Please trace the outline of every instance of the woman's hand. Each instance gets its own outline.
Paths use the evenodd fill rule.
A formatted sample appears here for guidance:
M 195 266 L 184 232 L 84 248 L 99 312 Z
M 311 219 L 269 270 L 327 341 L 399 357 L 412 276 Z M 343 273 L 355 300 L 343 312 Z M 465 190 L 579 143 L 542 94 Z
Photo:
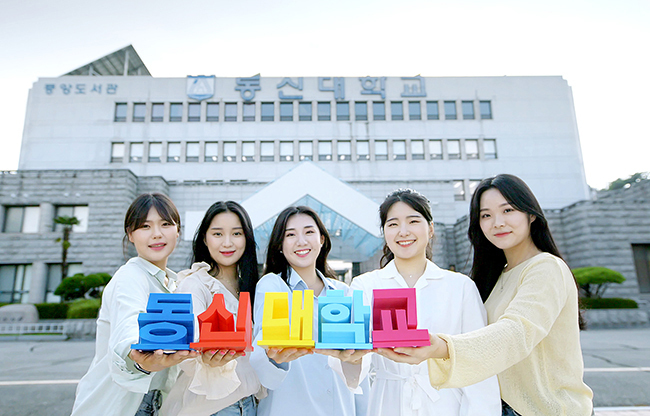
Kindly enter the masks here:
M 306 355 L 313 354 L 313 350 L 309 348 L 287 348 L 269 347 L 266 351 L 268 358 L 279 364 L 292 361 Z
M 211 350 L 203 351 L 201 356 L 203 362 L 211 367 L 221 367 L 238 358 L 246 355 L 244 351 L 239 351 L 224 349 L 218 350 Z
M 373 351 L 369 349 L 360 350 L 348 349 L 349 350 L 326 349 L 315 349 L 314 352 L 320 354 L 329 356 L 340 359 L 342 362 L 346 362 L 352 364 L 361 364 L 363 356 Z
M 446 342 L 438 336 L 430 334 L 431 345 L 422 347 L 398 347 L 390 349 L 391 348 L 379 348 L 374 351 L 389 359 L 399 363 L 418 364 L 430 358 L 437 359 L 444 359 L 449 358 L 449 354 Z
M 143 352 L 133 349 L 129 352 L 129 356 L 134 362 L 138 363 L 143 370 L 151 372 L 155 372 L 160 371 L 178 364 L 187 359 L 198 357 L 199 353 L 196 351 L 183 350 L 170 354 L 165 354 L 162 349 L 154 351 L 147 351 Z

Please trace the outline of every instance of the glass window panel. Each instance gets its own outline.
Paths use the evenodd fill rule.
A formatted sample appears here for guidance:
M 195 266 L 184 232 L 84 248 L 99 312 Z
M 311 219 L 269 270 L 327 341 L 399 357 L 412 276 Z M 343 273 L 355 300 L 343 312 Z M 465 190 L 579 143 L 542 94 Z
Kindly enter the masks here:
M 483 141 L 484 153 L 486 159 L 496 159 L 497 157 L 496 140 L 494 139 L 484 139 Z
M 198 162 L 199 160 L 200 150 L 200 146 L 198 142 L 190 142 L 186 143 L 186 162 Z
M 445 101 L 444 103 L 445 117 L 446 120 L 456 120 L 457 118 L 456 106 L 456 102 L 454 101 Z
M 218 162 L 218 154 L 219 156 L 218 147 L 218 143 L 216 142 L 206 142 L 205 145 L 205 159 L 204 157 L 205 162 Z
M 111 162 L 114 163 L 122 163 L 124 160 L 125 151 L 125 147 L 124 143 L 112 143 L 111 154 Z
M 411 158 L 414 160 L 423 160 L 424 158 L 424 141 L 422 140 L 412 140 L 411 143 Z
M 421 105 L 419 101 L 411 101 L 408 103 L 409 109 L 409 120 L 421 120 Z
M 369 141 L 357 141 L 356 144 L 356 148 L 357 160 L 369 160 L 370 156 Z
M 213 122 L 219 121 L 219 103 L 207 103 L 206 112 L 206 121 Z
M 368 119 L 368 111 L 367 102 L 355 102 L 355 120 L 360 121 L 367 121 Z
M 167 162 L 180 162 L 181 152 L 181 143 L 179 142 L 170 142 L 172 143 L 168 143 L 167 152 Z
M 189 103 L 188 106 L 188 121 L 191 122 L 198 122 L 200 121 L 201 113 L 201 104 L 199 103 Z
M 261 155 L 260 160 L 263 161 L 274 161 L 274 142 L 268 141 L 264 142 L 261 142 L 260 151 Z
M 293 102 L 281 102 L 280 105 L 280 121 L 293 121 Z
M 124 122 L 126 121 L 127 111 L 127 103 L 116 103 L 115 108 L 114 121 L 117 122 Z
M 448 140 L 447 142 L 448 158 L 451 159 L 460 159 L 460 140 Z
M 88 226 L 89 206 L 75 206 L 73 212 L 73 216 L 79 220 L 79 224 L 73 226 L 72 231 L 78 233 L 86 232 Z
M 130 146 L 130 162 L 142 162 L 142 160 L 144 152 L 144 147 L 143 143 L 131 143 Z
M 38 233 L 39 229 L 40 211 L 40 207 L 36 206 L 29 206 L 24 208 L 24 213 L 22 227 L 22 233 Z
M 332 159 L 332 142 L 330 141 L 319 141 L 318 144 L 319 161 L 331 161 Z
M 386 118 L 385 102 L 373 102 L 373 120 L 385 120 Z
M 472 196 L 474 193 L 481 180 L 470 180 L 468 186 L 469 195 Z
M 24 212 L 24 207 L 7 207 L 5 211 L 5 219 L 3 228 L 3 232 L 12 233 L 17 233 L 21 232 Z
M 161 161 L 162 149 L 162 143 L 155 142 L 157 143 L 149 143 L 148 150 L 148 162 L 159 162 Z
M 440 140 L 429 140 L 429 149 L 430 159 L 443 159 L 442 145 L 442 141 Z
M 478 147 L 478 140 L 473 139 L 469 140 L 470 139 L 466 140 L 465 141 L 465 148 L 466 158 L 469 159 L 477 159 L 479 158 Z
M 223 154 L 223 158 L 224 162 L 235 162 L 236 160 L 236 149 L 237 145 L 236 142 L 224 142 Z
M 430 120 L 438 120 L 439 118 L 439 110 L 438 101 L 427 101 L 426 105 L 427 107 L 427 119 Z
M 317 107 L 318 115 L 318 121 L 330 121 L 331 119 L 331 104 L 328 102 L 319 102 Z
M 294 155 L 293 142 L 280 142 L 280 161 L 293 161 L 294 157 Z
M 243 120 L 244 122 L 251 121 L 255 121 L 255 103 L 244 103 L 243 106 Z
M 61 282 L 61 264 L 49 264 L 48 267 L 46 297 L 44 302 L 53 303 L 60 302 L 62 297 L 53 294 L 54 292 Z M 83 273 L 82 263 L 68 263 L 67 277 L 73 276 L 78 273 Z
M 337 102 L 336 105 L 337 117 L 337 121 L 346 121 L 350 120 L 350 112 L 349 103 L 347 102 Z
M 480 101 L 480 105 L 481 119 L 492 119 L 491 102 L 492 101 Z
M 145 121 L 146 109 L 146 104 L 144 103 L 134 103 L 133 110 L 133 122 L 143 122 Z
M 299 152 L 300 160 L 312 161 L 313 159 L 313 143 L 310 141 L 300 141 L 299 144 Z
M 465 196 L 464 181 L 462 180 L 455 180 L 454 182 L 453 180 L 454 194 L 454 199 L 457 201 L 463 201 L 465 200 Z
M 406 160 L 406 142 L 403 140 L 395 140 L 392 142 L 393 152 L 393 160 Z
M 225 106 L 225 110 L 224 121 L 229 122 L 236 122 L 237 120 L 237 103 L 226 103 Z
M 475 118 L 474 109 L 474 102 L 472 101 L 462 101 L 463 120 L 464 119 L 473 119 Z
M 398 102 L 391 102 L 391 120 L 402 120 L 404 119 L 403 110 L 403 105 L 401 101 L 396 101 Z
M 154 122 L 162 122 L 164 118 L 164 104 L 162 103 L 153 103 L 152 106 L 152 110 L 151 121 Z
M 274 121 L 274 103 L 271 102 L 261 103 L 261 121 Z
M 308 102 L 300 102 L 299 105 L 299 121 L 311 121 L 312 119 L 312 103 Z
M 351 142 L 349 141 L 338 141 L 337 144 L 337 150 L 338 160 L 341 161 L 347 161 L 351 160 Z
M 388 145 L 387 141 L 376 141 L 374 142 L 375 152 L 375 160 L 388 160 Z
M 255 148 L 255 143 L 253 142 L 242 142 L 242 161 L 245 162 L 254 162 Z
M 170 106 L 170 122 L 181 122 L 182 120 L 183 108 L 183 104 L 181 103 L 171 103 Z

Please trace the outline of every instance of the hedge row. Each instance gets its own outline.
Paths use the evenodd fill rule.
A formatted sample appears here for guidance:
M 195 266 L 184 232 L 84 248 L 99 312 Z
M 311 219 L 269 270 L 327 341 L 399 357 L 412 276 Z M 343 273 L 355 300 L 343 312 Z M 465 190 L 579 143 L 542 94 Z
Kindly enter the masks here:
M 621 298 L 581 298 L 581 306 L 586 309 L 637 309 L 638 307 L 637 302 L 631 299 Z

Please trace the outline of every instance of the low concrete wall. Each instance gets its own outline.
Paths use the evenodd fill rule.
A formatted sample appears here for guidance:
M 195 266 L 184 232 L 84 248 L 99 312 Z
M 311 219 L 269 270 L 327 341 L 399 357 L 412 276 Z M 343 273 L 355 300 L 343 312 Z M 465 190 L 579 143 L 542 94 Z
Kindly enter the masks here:
M 641 327 L 650 325 L 649 315 L 647 311 L 640 309 L 592 309 L 584 311 L 584 317 L 587 322 L 587 329 L 618 328 Z

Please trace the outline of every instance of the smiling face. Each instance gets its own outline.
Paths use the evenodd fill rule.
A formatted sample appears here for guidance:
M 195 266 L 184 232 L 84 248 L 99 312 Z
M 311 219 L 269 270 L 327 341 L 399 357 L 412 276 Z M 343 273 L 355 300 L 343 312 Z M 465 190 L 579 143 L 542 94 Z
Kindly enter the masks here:
M 433 225 L 426 220 L 423 215 L 404 202 L 399 201 L 392 205 L 388 211 L 385 223 L 383 227 L 385 241 L 391 251 L 395 256 L 396 259 L 407 260 L 426 258 L 426 249 L 429 241 L 433 234 Z
M 246 241 L 242 225 L 238 216 L 234 212 L 227 211 L 216 215 L 212 220 L 208 229 L 204 240 L 207 247 L 212 258 L 220 267 L 231 267 L 236 265 L 244 253 L 246 246 Z
M 141 227 L 136 229 L 128 234 L 129 239 L 134 245 L 139 257 L 143 258 L 163 270 L 165 270 L 168 258 L 175 248 L 179 234 L 177 225 L 162 218 L 153 206 L 148 212 L 146 220 Z
M 298 272 L 305 269 L 315 269 L 318 256 L 325 239 L 321 234 L 315 220 L 310 216 L 306 214 L 297 214 L 292 216 L 288 219 L 284 234 L 282 245 L 282 252 L 290 266 Z
M 532 239 L 530 233 L 530 225 L 535 219 L 535 217 L 513 208 L 510 204 L 496 188 L 487 189 L 481 196 L 480 201 L 479 223 L 482 231 L 486 238 L 498 248 L 507 252 L 511 250 L 515 250 L 525 245 L 532 244 Z

